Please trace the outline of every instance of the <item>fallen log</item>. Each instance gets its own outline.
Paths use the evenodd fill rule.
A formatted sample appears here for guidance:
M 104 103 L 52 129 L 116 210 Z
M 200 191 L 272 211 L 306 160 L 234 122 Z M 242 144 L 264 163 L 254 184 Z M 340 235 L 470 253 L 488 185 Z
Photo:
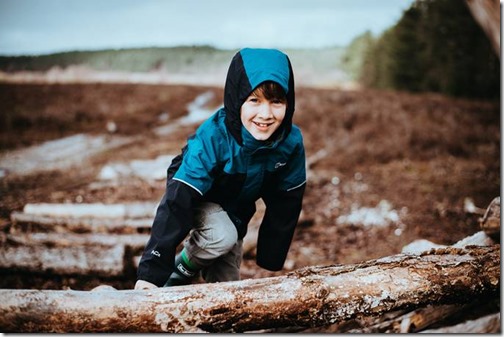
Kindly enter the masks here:
M 421 333 L 438 334 L 445 333 L 482 334 L 498 333 L 501 332 L 500 326 L 501 324 L 500 313 L 495 313 L 473 320 L 469 320 L 469 321 L 452 326 L 426 330 L 419 332 Z
M 47 230 L 63 232 L 73 232 L 102 233 L 122 231 L 136 231 L 139 229 L 150 229 L 154 218 L 142 218 L 138 219 L 120 218 L 75 217 L 47 215 L 32 214 L 21 212 L 12 212 L 10 217 L 14 226 L 25 223 L 30 224 L 37 224 L 42 228 Z
M 6 332 L 191 332 L 197 331 L 218 332 L 238 332 L 295 326 L 308 327 L 324 326 L 360 315 L 377 315 L 396 310 L 433 304 L 464 303 L 479 295 L 498 291 L 500 286 L 500 245 L 477 247 L 435 249 L 419 255 L 401 254 L 353 265 L 304 268 L 279 277 L 145 290 L 93 291 L 21 290 L 0 290 L 0 330 Z
M 500 37 L 501 39 L 500 30 L 501 25 L 500 14 L 500 0 L 466 0 L 466 3 L 471 13 L 475 20 L 482 29 L 489 39 L 496 54 L 500 59 Z
M 52 247 L 60 247 L 83 246 L 87 247 L 96 246 L 110 246 L 125 245 L 135 250 L 139 249 L 143 249 L 149 238 L 149 234 L 122 234 L 118 235 L 102 234 L 94 234 L 56 233 L 31 233 L 9 234 L 2 234 L 0 236 L 0 241 L 2 245 L 11 243 L 18 246 L 35 246 L 40 245 Z
M 247 235 L 243 238 L 242 251 L 244 256 L 251 257 L 255 257 L 256 253 L 257 242 L 259 229 L 266 209 L 264 202 L 260 198 L 256 203 L 256 211 L 250 222 L 248 226 Z
M 478 299 L 465 305 L 456 304 L 450 305 L 430 305 L 426 307 L 413 310 L 406 310 L 376 317 L 369 317 L 361 316 L 351 322 L 346 322 L 340 326 L 333 327 L 331 331 L 342 333 L 411 333 L 420 331 L 446 318 L 474 307 L 484 305 Z M 413 242 L 403 247 L 401 252 L 407 254 L 422 254 L 432 249 L 447 248 L 450 246 L 436 244 L 428 240 L 420 239 Z M 481 246 L 489 246 L 496 243 L 484 232 L 480 231 L 455 243 L 452 247 L 461 248 L 472 245 Z M 357 329 L 355 325 L 359 326 Z
M 501 210 L 500 201 L 500 197 L 495 197 L 492 201 L 488 207 L 480 222 L 480 226 L 483 231 L 497 241 L 500 239 L 500 225 L 501 215 L 500 217 Z
M 420 331 L 431 325 L 455 314 L 463 311 L 471 305 L 442 305 L 440 306 L 429 306 L 425 308 L 421 308 L 398 316 L 392 319 L 373 324 L 361 329 L 355 329 L 348 332 L 353 333 L 410 333 Z M 480 231 L 455 243 L 452 247 L 461 248 L 471 245 L 486 246 L 496 244 L 485 232 Z M 420 254 L 431 249 L 446 248 L 447 246 L 436 244 L 424 239 L 414 241 L 402 248 L 402 253 Z
M 38 233 L 30 234 L 4 234 L 0 236 L 0 269 L 12 269 L 39 273 L 46 272 L 65 275 L 74 274 L 84 275 L 95 274 L 101 276 L 120 276 L 128 267 L 133 265 L 133 253 L 141 251 L 148 239 L 148 235 L 121 235 Z
M 140 218 L 149 217 L 153 218 L 156 210 L 157 204 L 152 202 L 143 202 L 139 203 L 110 204 L 96 203 L 80 203 L 76 204 L 64 203 L 54 203 L 26 204 L 23 209 L 24 214 L 66 217 L 82 217 L 105 218 Z
M 73 247 L 21 246 L 16 247 L 10 246 L 2 246 L 0 253 L 0 268 L 41 273 L 67 274 L 65 275 L 77 274 L 81 275 L 92 274 L 103 276 L 116 276 L 121 275 L 124 271 L 125 267 L 124 263 L 125 249 L 124 245 L 116 246 L 95 246 L 89 247 L 79 246 Z
M 417 309 L 388 320 L 387 320 L 357 329 L 353 329 L 345 332 L 352 333 L 410 333 L 419 332 L 430 326 L 447 318 L 457 313 L 464 311 L 472 306 L 465 304 L 448 304 L 446 305 L 438 305 L 432 306 L 430 305 L 424 308 Z

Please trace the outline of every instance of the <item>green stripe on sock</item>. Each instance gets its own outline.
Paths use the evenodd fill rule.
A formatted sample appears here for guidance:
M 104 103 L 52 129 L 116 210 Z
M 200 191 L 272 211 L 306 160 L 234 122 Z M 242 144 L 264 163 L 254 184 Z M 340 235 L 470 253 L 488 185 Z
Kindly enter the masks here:
M 197 268 L 192 264 L 187 256 L 185 249 L 184 248 L 181 252 L 181 256 L 184 262 L 191 270 L 192 271 L 197 271 Z

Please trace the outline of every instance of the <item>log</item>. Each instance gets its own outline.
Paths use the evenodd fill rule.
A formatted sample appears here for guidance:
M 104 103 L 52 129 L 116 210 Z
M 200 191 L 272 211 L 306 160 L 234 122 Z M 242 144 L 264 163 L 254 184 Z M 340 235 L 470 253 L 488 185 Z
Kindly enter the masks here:
M 217 332 L 238 332 L 295 326 L 308 327 L 324 326 L 360 315 L 377 315 L 396 310 L 433 304 L 464 303 L 477 296 L 498 292 L 500 285 L 500 245 L 484 247 L 469 246 L 464 249 L 456 248 L 435 249 L 420 255 L 400 254 L 359 264 L 343 266 L 308 267 L 278 277 L 209 284 L 203 284 L 148 290 L 85 291 L 31 290 L 0 290 L 0 330 L 6 332 L 190 332 L 198 331 Z
M 143 202 L 141 203 L 109 204 L 97 203 L 81 203 L 77 204 L 63 203 L 54 203 L 26 204 L 23 209 L 24 214 L 55 216 L 58 217 L 82 217 L 105 218 L 140 218 L 149 217 L 153 218 L 158 204 L 150 202 Z
M 489 39 L 496 54 L 500 58 L 500 0 L 466 0 L 466 2 L 472 15 Z
M 431 325 L 457 313 L 464 311 L 471 307 L 482 305 L 478 300 L 465 305 L 456 304 L 452 305 L 430 305 L 424 308 L 420 308 L 413 311 L 407 311 L 397 312 L 393 314 L 383 315 L 378 318 L 372 317 L 360 317 L 354 322 L 360 326 L 359 328 L 352 327 L 345 331 L 345 325 L 335 327 L 337 332 L 352 333 L 409 333 L 421 331 Z M 447 248 L 450 246 L 436 244 L 428 240 L 420 239 L 413 242 L 403 247 L 401 253 L 412 254 L 421 254 L 432 249 Z M 496 244 L 493 240 L 482 231 L 480 231 L 455 243 L 452 247 L 461 248 L 471 245 L 486 246 Z M 348 321 L 346 325 L 352 325 Z
M 459 312 L 463 311 L 469 307 L 469 305 L 443 305 L 439 306 L 429 306 L 425 308 L 421 308 L 398 316 L 392 319 L 380 322 L 361 329 L 355 329 L 348 332 L 353 333 L 410 333 L 420 331 L 431 325 Z M 484 246 L 491 245 L 495 243 L 485 232 L 480 231 L 455 243 L 452 247 L 463 248 L 471 245 Z M 418 254 L 432 249 L 445 248 L 448 246 L 439 245 L 422 239 L 414 241 L 402 248 L 402 253 L 409 253 Z
M 446 305 L 429 306 L 405 313 L 389 319 L 383 320 L 377 323 L 371 324 L 362 328 L 346 331 L 346 333 L 357 333 L 361 334 L 368 333 L 410 333 L 417 332 L 456 313 L 466 309 L 468 305 L 454 305 L 450 304 Z
M 474 320 L 470 320 L 466 322 L 458 324 L 454 326 L 444 327 L 436 329 L 431 329 L 422 331 L 419 333 L 439 334 L 443 333 L 443 334 L 447 333 L 480 334 L 484 333 L 486 334 L 493 333 L 493 334 L 501 332 L 500 326 L 501 324 L 500 313 L 494 313 Z
M 487 234 L 493 238 L 500 238 L 500 225 L 501 215 L 500 217 L 501 210 L 500 201 L 500 197 L 495 197 L 492 201 L 488 207 L 480 222 L 480 226 L 483 231 Z
M 256 211 L 251 220 L 248 226 L 247 234 L 243 240 L 242 249 L 243 255 L 252 258 L 256 256 L 256 251 L 258 235 L 259 230 L 266 208 L 264 202 L 260 198 L 256 203 Z
M 82 275 L 91 274 L 95 274 L 101 276 L 117 276 L 122 274 L 125 268 L 124 263 L 125 247 L 122 245 L 118 246 L 96 246 L 90 247 L 78 246 L 74 247 L 20 246 L 16 247 L 10 246 L 2 246 L 0 253 L 0 268 L 42 273 L 41 272 L 67 275 L 78 274 Z
M 87 247 L 96 246 L 110 246 L 125 245 L 135 250 L 142 249 L 149 239 L 149 234 L 123 234 L 119 235 L 101 234 L 85 234 L 63 233 L 32 233 L 10 234 L 6 234 L 0 233 L 0 242 L 5 243 L 12 243 L 16 245 L 35 246 L 41 245 L 53 247 L 60 247 L 83 246 Z
M 59 216 L 32 214 L 21 212 L 12 212 L 10 217 L 14 226 L 25 223 L 30 224 L 37 224 L 42 228 L 51 231 L 55 231 L 62 232 L 66 231 L 94 233 L 103 233 L 120 231 L 125 232 L 137 231 L 139 229 L 150 229 L 154 218 L 141 218 L 137 219 L 123 218 L 107 218 L 85 217 L 77 217 Z
M 0 248 L 0 268 L 39 273 L 43 272 L 66 275 L 74 274 L 85 275 L 93 274 L 110 277 L 122 275 L 128 267 L 133 265 L 133 259 L 132 252 L 142 250 L 148 239 L 148 235 L 105 235 L 41 233 L 19 235 L 5 234 L 0 236 L 2 244 Z

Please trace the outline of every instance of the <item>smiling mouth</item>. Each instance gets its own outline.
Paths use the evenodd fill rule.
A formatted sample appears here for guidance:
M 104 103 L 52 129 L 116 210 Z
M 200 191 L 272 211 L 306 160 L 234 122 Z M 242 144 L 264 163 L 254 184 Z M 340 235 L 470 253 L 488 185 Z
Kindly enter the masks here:
M 262 129 L 266 129 L 274 123 L 265 123 L 253 122 L 258 128 Z

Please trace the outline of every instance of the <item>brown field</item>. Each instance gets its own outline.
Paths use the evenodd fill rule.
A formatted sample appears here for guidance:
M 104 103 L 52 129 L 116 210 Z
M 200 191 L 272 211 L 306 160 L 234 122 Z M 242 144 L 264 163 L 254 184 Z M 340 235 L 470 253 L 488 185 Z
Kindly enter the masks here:
M 288 258 L 290 270 L 310 265 L 347 264 L 399 253 L 404 245 L 421 238 L 440 244 L 451 244 L 478 231 L 480 214 L 466 212 L 463 201 L 470 198 L 478 208 L 486 208 L 493 198 L 500 195 L 500 103 L 455 99 L 433 94 L 416 94 L 370 90 L 348 91 L 326 89 L 298 88 L 295 121 L 302 128 L 308 159 L 323 150 L 327 154 L 311 166 L 302 215 Z M 214 87 L 164 85 L 112 84 L 5 84 L 0 84 L 1 136 L 0 141 L 0 155 L 43 142 L 79 133 L 98 135 L 107 133 L 106 123 L 113 120 L 117 126 L 116 134 L 136 138 L 132 143 L 96 155 L 69 170 L 51 170 L 22 175 L 8 174 L 0 180 L 0 227 L 4 233 L 14 231 L 9 217 L 12 211 L 21 210 L 26 203 L 49 202 L 97 202 L 158 201 L 164 190 L 164 181 L 150 184 L 137 180 L 115 187 L 89 188 L 101 168 L 105 163 L 138 159 L 152 159 L 163 154 L 177 154 L 197 125 L 182 126 L 165 136 L 158 136 L 153 129 L 187 114 L 187 105 L 200 94 L 209 91 L 217 94 L 210 104 L 215 109 L 220 103 L 223 89 Z M 67 287 L 86 290 L 101 284 L 110 284 L 119 289 L 132 288 L 135 282 L 134 273 L 111 279 L 93 277 L 29 274 L 12 270 L 2 270 L 0 288 L 62 289 Z M 375 208 L 384 199 L 400 216 L 400 221 L 384 226 L 367 226 L 360 224 L 340 224 L 337 219 L 357 208 Z M 256 278 L 282 274 L 286 271 L 271 273 L 257 268 L 252 257 L 245 257 L 242 278 Z M 164 113 L 169 116 L 166 122 L 158 117 Z M 15 230 L 33 231 L 37 228 L 27 227 Z

